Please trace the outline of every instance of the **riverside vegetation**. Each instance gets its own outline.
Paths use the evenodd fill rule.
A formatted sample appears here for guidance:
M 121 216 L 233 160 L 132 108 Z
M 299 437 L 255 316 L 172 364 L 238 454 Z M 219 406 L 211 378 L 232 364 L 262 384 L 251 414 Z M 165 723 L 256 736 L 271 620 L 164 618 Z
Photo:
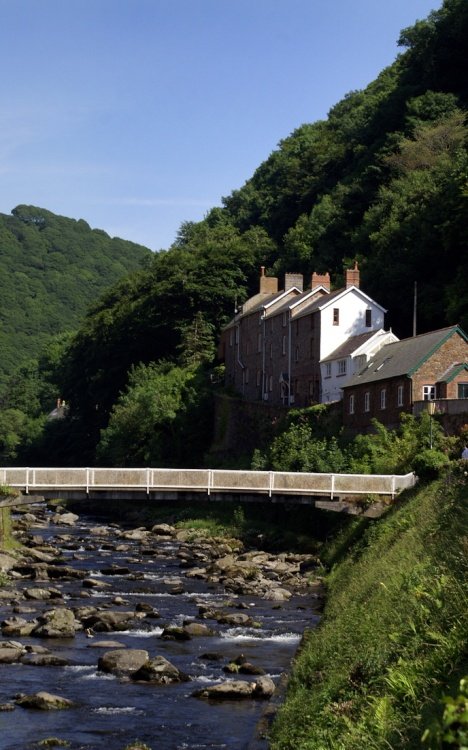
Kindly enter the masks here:
M 390 310 L 389 323 L 400 337 L 411 333 L 414 280 L 418 281 L 418 331 L 459 323 L 468 331 L 468 150 L 466 64 L 468 9 L 467 0 L 444 0 L 440 8 L 401 33 L 402 54 L 364 90 L 349 93 L 323 121 L 302 125 L 284 140 L 247 182 L 197 223 L 184 222 L 171 248 L 156 254 L 111 240 L 98 231 L 32 207 L 19 206 L 12 217 L 1 217 L 0 254 L 7 265 L 3 280 L 25 283 L 23 299 L 28 299 L 28 330 L 8 317 L 0 383 L 0 460 L 5 464 L 42 465 L 201 466 L 211 462 L 213 399 L 223 375 L 214 358 L 218 333 L 237 305 L 255 292 L 260 264 L 275 274 L 329 270 L 339 288 L 343 262 L 359 260 L 363 289 Z M 462 561 L 461 557 L 466 476 L 454 461 L 467 434 L 447 439 L 434 419 L 433 447 L 429 440 L 429 417 L 406 417 L 396 432 L 374 423 L 375 435 L 352 437 L 343 432 L 330 409 L 320 406 L 290 413 L 274 427 L 259 432 L 258 444 L 231 457 L 230 466 L 307 471 L 405 472 L 413 470 L 434 484 L 422 486 L 379 521 L 330 519 L 316 539 L 309 538 L 297 512 L 261 520 L 252 510 L 238 511 L 237 519 L 187 511 L 186 524 L 238 527 L 254 543 L 252 529 L 273 545 L 295 543 L 321 557 L 329 593 L 322 627 L 307 638 L 294 672 L 287 701 L 273 732 L 273 748 L 417 748 L 423 734 L 427 747 L 466 747 L 465 684 L 457 685 L 463 676 Z M 94 280 L 83 271 L 90 258 L 90 238 L 104 253 L 99 270 L 111 264 L 114 283 L 100 298 Z M 64 245 L 80 253 L 78 286 L 94 300 L 86 314 L 65 276 L 66 256 L 56 255 Z M 67 400 L 64 419 L 46 420 L 59 395 Z M 44 308 L 56 296 L 61 302 L 44 329 Z M 43 291 L 36 274 L 52 269 L 52 282 Z M 65 319 L 63 293 L 74 315 Z M 439 698 L 448 693 L 445 714 Z M 11 302 L 13 286 L 2 295 Z

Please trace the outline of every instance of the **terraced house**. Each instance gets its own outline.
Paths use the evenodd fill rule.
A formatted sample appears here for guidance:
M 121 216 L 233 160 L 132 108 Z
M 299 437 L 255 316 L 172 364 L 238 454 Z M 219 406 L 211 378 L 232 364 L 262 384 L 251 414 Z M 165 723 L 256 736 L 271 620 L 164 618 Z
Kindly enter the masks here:
M 220 350 L 226 369 L 226 383 L 249 400 L 261 400 L 276 404 L 302 406 L 341 399 L 343 386 L 357 368 L 362 369 L 363 363 L 386 343 L 398 340 L 392 333 L 383 331 L 385 309 L 361 290 L 359 269 L 356 263 L 353 269 L 345 269 L 345 287 L 331 292 L 330 274 L 312 273 L 309 289 L 304 289 L 303 275 L 287 272 L 283 290 L 278 290 L 278 278 L 266 276 L 262 266 L 258 293 L 244 303 L 222 333 Z
M 345 425 L 353 428 L 364 429 L 370 426 L 373 417 L 390 428 L 399 424 L 401 412 L 418 413 L 424 408 L 428 408 L 428 402 L 432 402 L 434 412 L 453 414 L 468 413 L 468 336 L 459 326 L 452 326 L 385 345 L 363 368 L 344 385 L 343 421 Z

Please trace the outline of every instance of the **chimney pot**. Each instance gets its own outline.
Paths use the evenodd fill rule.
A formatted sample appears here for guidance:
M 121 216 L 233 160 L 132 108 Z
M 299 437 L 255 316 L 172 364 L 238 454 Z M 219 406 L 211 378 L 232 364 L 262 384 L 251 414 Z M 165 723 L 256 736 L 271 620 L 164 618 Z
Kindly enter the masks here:
M 325 273 L 326 274 L 321 274 L 314 272 L 311 279 L 311 288 L 312 290 L 319 286 L 322 286 L 326 288 L 327 292 L 330 292 L 331 285 L 329 272 Z
M 346 288 L 353 286 L 359 288 L 360 282 L 360 274 L 358 264 L 355 260 L 353 269 L 345 269 Z
M 285 292 L 293 287 L 297 287 L 302 293 L 303 289 L 303 275 L 298 273 L 285 273 L 285 281 L 284 286 Z

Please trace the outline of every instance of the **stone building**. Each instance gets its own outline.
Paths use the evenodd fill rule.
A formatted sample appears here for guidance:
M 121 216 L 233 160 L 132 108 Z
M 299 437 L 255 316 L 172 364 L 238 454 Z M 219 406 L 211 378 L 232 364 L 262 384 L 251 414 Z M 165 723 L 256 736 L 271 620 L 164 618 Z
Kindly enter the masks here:
M 370 426 L 372 418 L 388 426 L 397 426 L 402 412 L 413 412 L 415 404 L 426 401 L 434 401 L 442 408 L 442 401 L 449 399 L 468 399 L 468 337 L 460 327 L 452 326 L 385 345 L 359 372 L 354 374 L 344 387 L 343 408 L 343 421 L 346 426 L 359 429 L 365 429 Z
M 276 404 L 303 406 L 341 398 L 341 387 L 351 375 L 353 368 L 347 363 L 353 361 L 353 340 L 360 357 L 367 357 L 367 352 L 375 353 L 382 344 L 397 338 L 383 331 L 385 309 L 360 290 L 359 270 L 356 263 L 354 268 L 345 270 L 345 287 L 331 292 L 330 274 L 312 274 L 309 288 L 305 290 L 302 274 L 285 274 L 284 290 L 278 290 L 278 278 L 265 276 L 265 268 L 261 269 L 259 292 L 244 303 L 222 333 L 220 351 L 226 367 L 226 383 L 249 400 L 261 400 Z M 351 346 L 346 356 L 333 355 L 349 341 Z M 324 384 L 328 377 L 333 378 L 333 390 L 327 389 Z

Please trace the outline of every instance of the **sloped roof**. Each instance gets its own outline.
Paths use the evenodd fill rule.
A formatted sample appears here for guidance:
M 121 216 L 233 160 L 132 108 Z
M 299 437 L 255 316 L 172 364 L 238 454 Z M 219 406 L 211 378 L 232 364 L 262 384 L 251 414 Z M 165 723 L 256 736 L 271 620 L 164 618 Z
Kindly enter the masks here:
M 326 362 L 338 359 L 342 359 L 352 355 L 357 349 L 381 331 L 372 330 L 367 332 L 353 336 L 349 338 L 329 355 L 321 360 L 321 362 Z
M 451 382 L 458 374 L 464 370 L 468 372 L 468 362 L 462 362 L 460 363 L 454 363 L 439 377 L 438 382 Z
M 468 341 L 466 334 L 457 326 L 449 327 L 385 345 L 367 365 L 362 371 L 352 376 L 343 388 L 351 387 L 367 383 L 386 380 L 403 375 L 411 376 L 443 343 L 456 333 Z

